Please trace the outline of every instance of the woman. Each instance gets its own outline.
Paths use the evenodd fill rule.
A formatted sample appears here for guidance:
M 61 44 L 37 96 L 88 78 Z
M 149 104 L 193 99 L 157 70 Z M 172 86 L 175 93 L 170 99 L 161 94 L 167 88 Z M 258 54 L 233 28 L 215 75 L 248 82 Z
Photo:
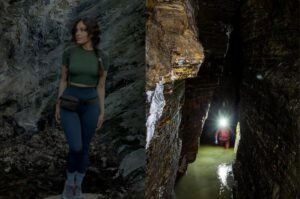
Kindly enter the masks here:
M 62 196 L 63 199 L 76 198 L 82 198 L 81 185 L 89 163 L 88 153 L 91 139 L 95 132 L 100 129 L 104 120 L 104 108 L 105 86 L 105 82 L 107 74 L 108 64 L 108 57 L 101 51 L 97 47 L 100 42 L 100 31 L 96 21 L 88 18 L 81 18 L 75 21 L 72 30 L 72 42 L 74 43 L 64 50 L 62 58 L 61 75 L 55 114 L 56 122 L 62 126 L 69 146 L 69 152 L 67 158 L 67 176 Z M 68 110 L 62 107 L 61 95 L 70 95 L 79 99 L 80 103 L 76 110 Z

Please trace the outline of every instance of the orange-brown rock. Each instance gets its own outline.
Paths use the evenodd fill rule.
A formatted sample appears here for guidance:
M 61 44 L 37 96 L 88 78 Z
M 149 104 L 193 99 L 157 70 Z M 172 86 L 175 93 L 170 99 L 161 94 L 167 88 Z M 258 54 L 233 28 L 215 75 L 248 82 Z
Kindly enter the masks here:
M 156 3 L 154 7 L 151 10 L 146 25 L 146 61 L 147 65 L 146 76 L 146 90 L 152 89 L 158 81 L 164 79 L 164 82 L 171 82 L 175 80 L 184 79 L 190 77 L 195 77 L 202 62 L 203 62 L 204 56 L 202 47 L 197 38 L 197 32 L 192 22 L 194 21 L 192 15 L 187 13 L 193 13 L 183 1 L 172 1 L 166 2 Z
M 152 96 L 147 106 L 149 106 L 157 100 L 164 100 L 165 105 L 163 107 L 161 116 L 155 119 L 153 135 L 149 141 L 147 151 L 147 160 L 145 194 L 147 199 L 161 198 L 168 199 L 174 196 L 173 192 L 181 149 L 181 141 L 179 138 L 178 131 L 181 118 L 181 109 L 184 98 L 185 83 L 184 79 L 196 76 L 204 58 L 202 46 L 198 40 L 198 34 L 195 25 L 191 7 L 187 1 L 153 1 L 147 1 L 147 11 L 149 15 L 146 24 L 146 62 L 147 66 L 146 73 L 146 91 L 153 91 L 158 82 L 162 81 L 162 90 L 158 99 Z M 146 110 L 148 118 L 150 116 L 150 106 Z M 147 126 L 148 136 L 150 127 Z M 151 114 L 155 114 L 152 109 Z

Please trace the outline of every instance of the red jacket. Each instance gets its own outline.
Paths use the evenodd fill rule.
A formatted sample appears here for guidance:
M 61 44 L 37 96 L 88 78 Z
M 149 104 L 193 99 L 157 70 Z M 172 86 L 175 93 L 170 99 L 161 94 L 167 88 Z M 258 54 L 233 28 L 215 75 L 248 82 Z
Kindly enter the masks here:
M 230 138 L 231 130 L 229 128 L 225 127 L 221 128 L 220 128 L 216 131 L 215 136 L 215 138 L 220 140 L 221 141 L 228 141 Z

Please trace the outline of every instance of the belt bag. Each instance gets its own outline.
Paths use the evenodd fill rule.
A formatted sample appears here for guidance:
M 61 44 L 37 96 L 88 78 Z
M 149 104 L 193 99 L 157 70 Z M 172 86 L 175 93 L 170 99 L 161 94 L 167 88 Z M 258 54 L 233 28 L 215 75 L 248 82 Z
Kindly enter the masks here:
M 76 111 L 79 105 L 79 99 L 73 96 L 69 95 L 63 95 L 59 98 L 61 99 L 60 106 L 62 108 L 72 111 Z
M 98 99 L 96 98 L 80 101 L 78 98 L 73 96 L 64 94 L 60 97 L 61 101 L 60 103 L 60 107 L 66 109 L 70 111 L 76 111 L 78 108 L 80 104 L 96 104 L 98 101 Z

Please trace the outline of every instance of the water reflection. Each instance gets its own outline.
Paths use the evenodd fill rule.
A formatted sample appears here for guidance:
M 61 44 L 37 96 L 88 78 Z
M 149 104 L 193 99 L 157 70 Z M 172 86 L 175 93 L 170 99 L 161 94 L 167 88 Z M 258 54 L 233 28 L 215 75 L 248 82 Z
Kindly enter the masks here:
M 231 164 L 234 157 L 234 153 L 232 148 L 225 150 L 221 147 L 211 146 L 201 146 L 198 152 L 196 161 L 189 165 L 186 175 L 181 178 L 178 182 L 175 187 L 176 199 L 228 199 L 232 198 L 231 188 L 233 183 L 232 165 Z
M 223 163 L 223 164 L 218 165 L 217 174 L 218 174 L 218 178 L 220 181 L 220 186 L 219 195 L 222 195 L 222 192 L 226 191 L 225 190 L 225 188 L 230 191 L 231 190 L 229 186 L 228 187 L 228 182 L 227 180 L 230 174 L 232 174 L 232 166 L 231 164 L 227 164 Z

